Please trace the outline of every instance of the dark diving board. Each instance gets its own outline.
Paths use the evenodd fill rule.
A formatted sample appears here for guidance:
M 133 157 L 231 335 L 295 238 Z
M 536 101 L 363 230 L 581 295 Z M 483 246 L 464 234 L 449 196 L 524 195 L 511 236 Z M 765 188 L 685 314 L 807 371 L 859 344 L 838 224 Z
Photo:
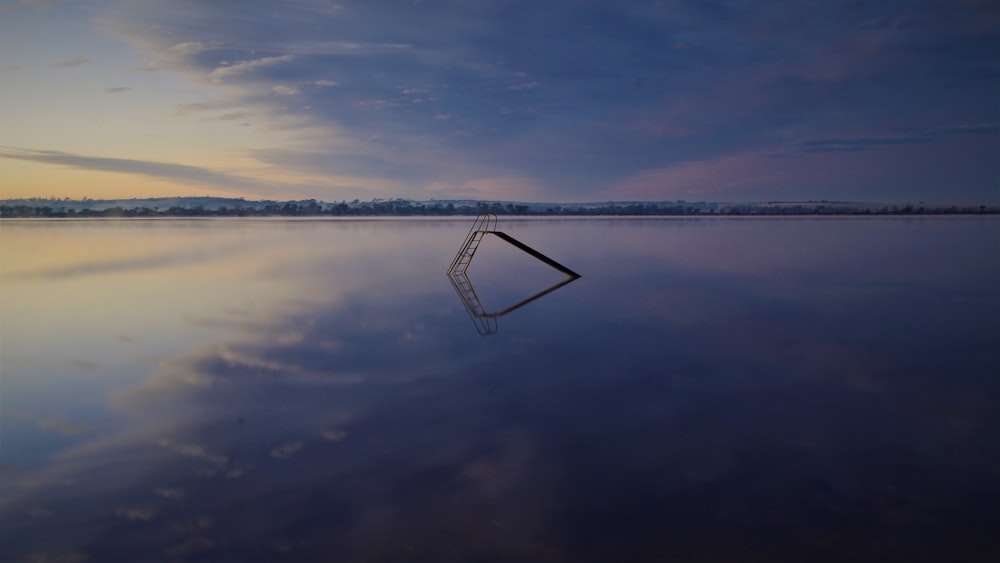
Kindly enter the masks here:
M 579 274 L 546 256 L 503 232 L 497 231 L 492 231 L 492 233 L 500 238 L 548 265 L 564 273 L 574 279 L 581 277 Z

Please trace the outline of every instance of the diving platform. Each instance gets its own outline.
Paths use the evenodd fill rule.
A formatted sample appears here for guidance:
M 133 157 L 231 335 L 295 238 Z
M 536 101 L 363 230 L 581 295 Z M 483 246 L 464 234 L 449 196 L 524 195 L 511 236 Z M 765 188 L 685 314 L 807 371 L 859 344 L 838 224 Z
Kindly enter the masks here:
M 462 245 L 453 260 L 447 271 L 448 277 L 479 332 L 484 335 L 497 332 L 497 318 L 540 298 L 581 277 L 578 273 L 565 266 L 506 233 L 497 230 L 498 220 L 496 214 L 483 214 L 478 216 L 468 232 Z M 467 274 L 468 269 L 478 248 L 486 235 L 493 235 L 540 261 L 564 274 L 564 279 L 516 303 L 498 311 L 487 311 L 482 304 Z

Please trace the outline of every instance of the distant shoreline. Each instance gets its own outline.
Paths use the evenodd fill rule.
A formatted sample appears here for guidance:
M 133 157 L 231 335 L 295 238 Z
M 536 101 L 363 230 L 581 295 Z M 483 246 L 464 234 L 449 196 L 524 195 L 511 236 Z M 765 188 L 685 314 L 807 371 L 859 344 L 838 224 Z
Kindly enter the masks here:
M 975 205 L 963 204 L 833 202 L 829 201 L 744 203 L 667 201 L 655 202 L 532 203 L 468 200 L 441 200 L 419 201 L 400 199 L 377 199 L 370 201 L 321 202 L 316 200 L 276 201 L 248 201 L 241 198 L 184 197 L 164 198 L 103 200 L 79 200 L 34 198 L 0 200 L 0 218 L 134 218 L 157 217 L 423 217 L 474 216 L 483 213 L 512 216 L 569 216 L 782 216 L 973 215 L 1000 214 L 1000 205 Z

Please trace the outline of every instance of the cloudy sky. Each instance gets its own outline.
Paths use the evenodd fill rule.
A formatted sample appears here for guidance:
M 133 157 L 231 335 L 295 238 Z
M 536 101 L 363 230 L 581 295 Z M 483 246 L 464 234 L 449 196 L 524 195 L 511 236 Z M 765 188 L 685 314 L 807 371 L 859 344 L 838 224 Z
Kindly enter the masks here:
M 845 0 L 841 1 L 689 0 L 598 1 L 584 0 L 287 0 L 0 0 L 0 197 L 130 197 L 220 195 L 283 199 L 470 198 L 532 201 L 657 200 L 841 200 L 994 203 L 1000 199 L 1000 10 L 997 0 Z

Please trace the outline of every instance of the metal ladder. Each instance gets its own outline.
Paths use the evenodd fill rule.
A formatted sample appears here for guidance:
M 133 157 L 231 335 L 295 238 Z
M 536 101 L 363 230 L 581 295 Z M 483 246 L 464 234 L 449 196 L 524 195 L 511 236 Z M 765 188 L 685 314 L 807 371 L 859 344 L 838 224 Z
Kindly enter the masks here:
M 459 295 L 468 313 L 476 326 L 478 332 L 482 335 L 494 334 L 497 330 L 497 317 L 498 315 L 487 313 L 473 287 L 471 282 L 468 277 L 464 272 L 455 272 L 448 275 L 449 279 Z
M 466 237 L 465 241 L 461 248 L 454 258 L 452 263 L 446 272 L 450 275 L 456 272 L 465 273 L 478 247 L 485 235 L 490 232 L 495 232 L 498 220 L 496 214 L 481 214 L 477 218 Z
M 577 273 L 507 234 L 496 230 L 498 217 L 494 214 L 480 214 L 468 232 L 463 244 L 447 271 L 448 277 L 480 334 L 485 335 L 497 332 L 497 318 L 525 305 L 567 284 L 580 277 Z M 526 253 L 565 274 L 565 279 L 500 311 L 494 312 L 487 312 L 479 299 L 467 274 L 467 270 L 479 245 L 487 233 L 491 233 Z

